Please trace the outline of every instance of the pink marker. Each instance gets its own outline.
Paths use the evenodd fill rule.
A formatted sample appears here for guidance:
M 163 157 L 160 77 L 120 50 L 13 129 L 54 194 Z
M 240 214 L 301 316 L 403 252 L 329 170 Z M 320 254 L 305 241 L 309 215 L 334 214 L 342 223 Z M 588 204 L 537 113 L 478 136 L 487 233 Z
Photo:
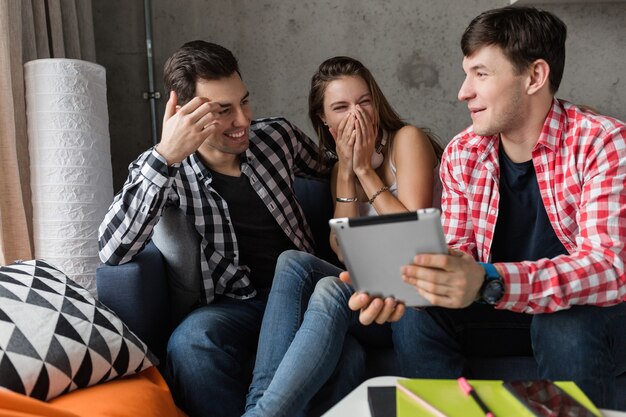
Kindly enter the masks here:
M 464 393 L 471 396 L 474 400 L 480 407 L 486 417 L 496 417 L 489 409 L 466 379 L 463 376 L 457 379 L 459 386 Z

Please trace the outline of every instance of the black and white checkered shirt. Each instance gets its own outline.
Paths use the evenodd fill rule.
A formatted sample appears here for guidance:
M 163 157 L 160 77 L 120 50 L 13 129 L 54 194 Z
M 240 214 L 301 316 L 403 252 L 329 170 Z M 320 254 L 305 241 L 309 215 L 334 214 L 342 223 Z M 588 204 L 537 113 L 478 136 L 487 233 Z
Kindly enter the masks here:
M 188 218 L 194 219 L 195 227 L 201 237 L 201 268 L 206 302 L 210 303 L 216 294 L 223 294 L 235 298 L 244 299 L 254 297 L 256 293 L 250 282 L 248 268 L 238 263 L 239 257 L 237 241 L 226 202 L 211 186 L 212 178 L 211 174 L 194 153 L 178 164 L 168 167 L 165 160 L 153 148 L 141 154 L 129 167 L 129 176 L 120 193 L 116 195 L 99 229 L 99 256 L 102 261 L 114 265 L 125 263 L 141 250 L 149 239 L 166 205 L 174 205 L 184 211 Z M 296 127 L 283 118 L 269 118 L 252 121 L 250 128 L 250 147 L 241 158 L 241 170 L 280 226 L 298 249 L 311 252 L 313 248 L 313 238 L 303 212 L 298 204 L 293 191 L 294 174 L 316 178 L 324 173 L 316 144 Z

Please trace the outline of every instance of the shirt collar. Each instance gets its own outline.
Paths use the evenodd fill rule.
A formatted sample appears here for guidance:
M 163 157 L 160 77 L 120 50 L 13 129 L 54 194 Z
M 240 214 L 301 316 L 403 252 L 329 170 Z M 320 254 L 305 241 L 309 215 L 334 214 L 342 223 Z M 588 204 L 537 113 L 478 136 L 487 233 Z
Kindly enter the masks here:
M 210 169 L 207 168 L 195 152 L 188 156 L 190 165 L 197 176 L 201 179 L 208 178 L 210 183 L 212 180 L 212 175 Z M 240 166 L 242 167 L 242 171 L 244 171 L 243 167 L 246 165 L 250 165 L 255 158 L 252 152 L 249 147 L 240 158 Z
M 189 155 L 189 159 L 190 165 L 197 176 L 201 179 L 208 178 L 210 183 L 211 179 L 212 181 L 212 176 L 210 171 L 204 164 L 200 159 L 195 151 L 193 154 Z
M 499 135 L 482 136 L 473 133 L 473 126 L 469 126 L 467 130 L 470 135 L 468 139 L 467 146 L 468 148 L 475 149 L 476 153 L 478 156 L 479 160 L 483 161 L 491 154 L 495 152 L 497 155 L 497 147 Z
M 552 106 L 546 118 L 539 138 L 535 148 L 536 150 L 539 146 L 543 146 L 555 152 L 561 144 L 563 132 L 566 131 L 567 116 L 562 103 L 554 97 Z

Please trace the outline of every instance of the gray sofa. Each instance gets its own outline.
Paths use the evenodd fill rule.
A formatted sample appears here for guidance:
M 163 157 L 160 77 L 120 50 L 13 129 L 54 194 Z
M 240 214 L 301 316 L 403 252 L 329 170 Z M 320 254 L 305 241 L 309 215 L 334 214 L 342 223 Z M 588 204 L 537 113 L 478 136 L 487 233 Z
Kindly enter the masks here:
M 119 316 L 150 348 L 159 358 L 164 359 L 166 343 L 176 321 L 173 317 L 179 309 L 170 302 L 171 289 L 166 272 L 168 268 L 161 253 L 153 242 L 149 242 L 144 248 L 131 262 L 117 266 L 101 265 L 96 272 L 98 296 L 103 303 L 116 312 Z M 298 199 L 304 210 L 316 240 L 316 253 L 321 257 L 335 263 L 338 262 L 328 243 L 328 221 L 333 212 L 328 182 L 317 180 L 297 178 L 294 185 Z M 523 357 L 475 357 L 470 359 L 468 372 L 472 379 L 538 379 L 537 365 L 532 356 Z M 398 375 L 398 367 L 394 356 L 393 349 L 370 346 L 367 350 L 366 375 L 370 377 L 385 375 Z M 626 373 L 616 379 L 618 395 L 618 409 L 626 411 Z

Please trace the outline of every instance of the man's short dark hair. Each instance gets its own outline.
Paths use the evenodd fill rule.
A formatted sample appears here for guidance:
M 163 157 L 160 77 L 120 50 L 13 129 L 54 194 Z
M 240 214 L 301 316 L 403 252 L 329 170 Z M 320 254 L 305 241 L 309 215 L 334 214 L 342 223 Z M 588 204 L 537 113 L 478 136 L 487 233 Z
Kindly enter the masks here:
M 500 47 L 517 72 L 521 73 L 533 62 L 538 59 L 546 60 L 550 68 L 549 80 L 551 91 L 554 95 L 558 89 L 562 78 L 565 60 L 565 42 L 567 34 L 567 28 L 563 21 L 551 13 L 531 7 L 508 6 L 503 8 L 495 9 L 484 12 L 472 20 L 462 36 L 461 45 L 464 56 L 469 56 L 484 46 L 494 45 Z
M 164 82 L 166 91 L 175 91 L 178 97 L 178 104 L 183 105 L 192 99 L 195 95 L 195 87 L 197 79 L 214 80 L 229 77 L 236 72 L 241 77 L 237 61 L 231 51 L 219 45 L 201 40 L 196 40 L 184 44 L 167 60 L 164 69 Z

